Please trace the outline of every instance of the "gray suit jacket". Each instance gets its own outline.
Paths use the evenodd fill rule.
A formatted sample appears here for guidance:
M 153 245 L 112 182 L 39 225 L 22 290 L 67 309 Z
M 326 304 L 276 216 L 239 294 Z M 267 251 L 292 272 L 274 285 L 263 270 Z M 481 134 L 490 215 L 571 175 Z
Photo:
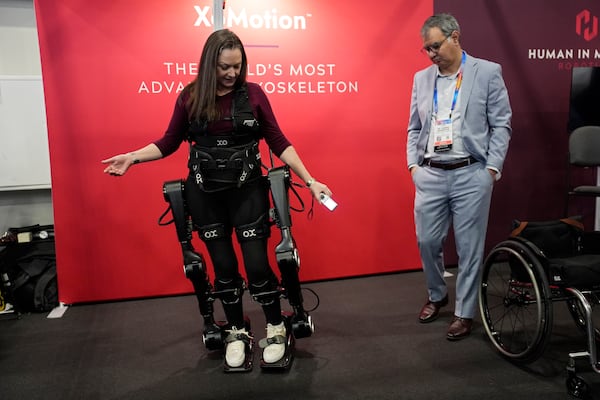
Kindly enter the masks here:
M 512 113 L 507 90 L 503 79 L 500 65 L 489 61 L 467 56 L 463 72 L 463 80 L 460 92 L 460 110 L 462 117 L 461 131 L 465 150 L 488 167 L 501 171 L 508 148 L 511 132 L 511 121 Z M 438 69 L 435 64 L 416 73 L 414 77 L 411 101 L 407 143 L 407 165 L 421 165 L 426 150 L 432 115 L 433 91 Z

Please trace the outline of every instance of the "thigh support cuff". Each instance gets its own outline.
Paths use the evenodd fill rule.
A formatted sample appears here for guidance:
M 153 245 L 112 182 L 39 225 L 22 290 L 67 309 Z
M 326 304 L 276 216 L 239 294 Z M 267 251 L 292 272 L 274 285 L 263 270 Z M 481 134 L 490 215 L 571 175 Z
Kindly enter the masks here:
M 197 227 L 199 234 L 200 239 L 205 242 L 218 239 L 223 238 L 227 236 L 227 231 L 225 225 L 221 223 L 213 224 L 202 226 Z
M 244 242 L 254 240 L 260 240 L 268 238 L 270 235 L 270 225 L 268 221 L 267 214 L 263 214 L 255 222 L 237 227 L 235 228 L 237 237 L 239 242 Z

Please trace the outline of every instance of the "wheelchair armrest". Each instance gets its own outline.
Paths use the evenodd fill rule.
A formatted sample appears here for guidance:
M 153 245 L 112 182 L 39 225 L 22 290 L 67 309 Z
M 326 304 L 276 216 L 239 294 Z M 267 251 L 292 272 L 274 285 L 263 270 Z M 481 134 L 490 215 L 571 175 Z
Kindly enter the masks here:
M 600 231 L 594 231 L 590 232 L 584 232 L 583 237 L 583 241 L 582 245 L 584 254 L 600 254 Z

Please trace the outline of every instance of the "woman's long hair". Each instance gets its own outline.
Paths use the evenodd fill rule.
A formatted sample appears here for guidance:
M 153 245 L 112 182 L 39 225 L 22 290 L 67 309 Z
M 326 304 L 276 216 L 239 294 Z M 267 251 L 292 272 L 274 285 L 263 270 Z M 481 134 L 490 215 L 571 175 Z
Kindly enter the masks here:
M 186 87 L 190 93 L 187 103 L 189 113 L 192 120 L 201 120 L 212 121 L 217 120 L 220 116 L 216 104 L 217 82 L 217 65 L 219 56 L 224 49 L 240 49 L 242 56 L 242 63 L 240 73 L 235 86 L 236 89 L 246 82 L 247 72 L 247 60 L 245 51 L 242 42 L 236 34 L 227 29 L 222 29 L 214 32 L 208 37 L 204 46 L 199 63 L 198 74 L 196 78 Z

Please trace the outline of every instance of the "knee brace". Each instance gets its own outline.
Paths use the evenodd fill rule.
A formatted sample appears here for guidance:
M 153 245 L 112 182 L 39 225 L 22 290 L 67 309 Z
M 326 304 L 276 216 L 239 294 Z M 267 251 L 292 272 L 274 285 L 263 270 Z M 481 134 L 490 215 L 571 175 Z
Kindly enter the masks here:
M 267 214 L 262 214 L 255 222 L 237 227 L 235 228 L 237 237 L 239 243 L 254 240 L 258 240 L 267 239 L 270 235 L 270 225 L 268 221 Z
M 273 304 L 275 300 L 280 298 L 281 293 L 278 287 L 277 281 L 275 277 L 271 279 L 266 279 L 260 282 L 250 284 L 250 292 L 253 299 L 259 303 L 264 306 L 268 305 Z
M 216 297 L 220 298 L 223 304 L 236 304 L 241 301 L 241 300 L 245 287 L 243 279 L 240 277 L 233 279 L 219 279 L 215 280 L 215 292 L 213 293 Z

